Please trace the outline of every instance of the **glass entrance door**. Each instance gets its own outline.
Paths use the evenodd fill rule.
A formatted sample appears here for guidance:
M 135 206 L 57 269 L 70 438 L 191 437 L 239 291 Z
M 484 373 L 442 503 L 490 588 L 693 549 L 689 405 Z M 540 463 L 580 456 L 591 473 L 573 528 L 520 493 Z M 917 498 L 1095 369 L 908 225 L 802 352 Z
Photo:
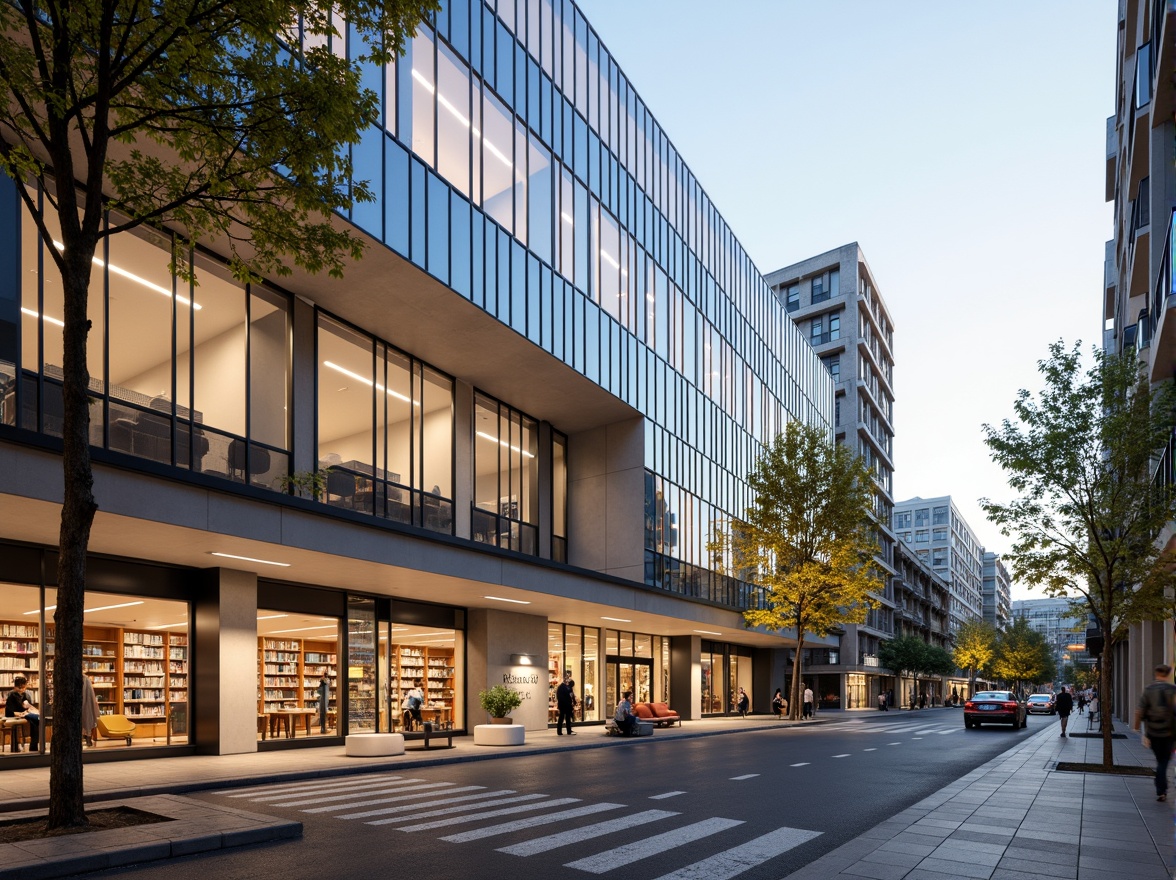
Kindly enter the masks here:
M 606 676 L 606 710 L 611 716 L 625 691 L 634 691 L 633 702 L 649 702 L 653 697 L 653 666 L 651 660 L 639 660 L 611 658 L 607 661 Z

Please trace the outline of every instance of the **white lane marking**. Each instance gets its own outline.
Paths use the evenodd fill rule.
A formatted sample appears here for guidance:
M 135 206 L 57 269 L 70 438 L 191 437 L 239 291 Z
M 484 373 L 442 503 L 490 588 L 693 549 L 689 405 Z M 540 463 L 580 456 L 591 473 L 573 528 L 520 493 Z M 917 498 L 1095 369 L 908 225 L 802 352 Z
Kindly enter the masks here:
M 871 748 L 867 748 L 862 751 L 866 752 L 871 752 L 877 750 L 876 748 L 872 747 Z
M 742 824 L 743 820 L 728 819 L 715 817 L 597 854 L 568 863 L 564 866 L 596 874 L 602 874 L 641 859 L 647 858 Z
M 938 735 L 948 735 L 959 732 L 961 728 L 953 728 L 948 730 L 938 731 Z
M 558 798 L 560 799 L 544 800 L 534 803 L 454 817 L 404 827 L 397 830 L 408 832 L 420 831 L 505 815 L 511 815 L 538 809 L 545 809 L 555 806 L 562 806 L 573 803 L 580 803 L 580 798 Z M 369 824 L 389 824 L 387 819 Z
M 664 875 L 656 880 L 727 880 L 818 836 L 822 832 L 783 827 L 746 843 Z
M 609 834 L 639 825 L 645 824 L 680 815 L 678 812 L 659 810 L 647 810 L 633 815 L 592 824 L 571 830 L 544 836 L 498 849 L 497 851 L 513 855 L 526 857 Z
M 939 727 L 933 727 L 931 728 L 924 728 L 915 732 L 919 735 L 924 735 L 937 732 Z
M 851 755 L 847 753 L 843 754 L 839 754 L 830 757 L 835 758 L 843 758 L 848 757 Z
M 421 798 L 429 797 L 438 794 L 450 795 L 468 791 L 483 791 L 478 795 L 471 795 L 461 798 L 447 798 L 447 801 L 489 797 L 507 794 L 513 794 L 514 790 L 504 790 L 485 792 L 483 786 L 470 785 L 446 789 L 444 792 L 428 791 L 415 792 L 408 794 L 337 804 L 305 809 L 300 812 L 311 814 L 323 813 L 412 800 L 417 802 Z M 414 809 L 421 807 L 419 802 L 410 807 Z
M 458 843 L 509 833 L 543 825 L 550 824 L 597 813 L 624 808 L 622 804 L 604 802 L 593 804 L 554 813 L 503 823 L 439 838 L 444 841 Z M 401 830 L 411 830 L 406 828 Z
M 551 801 L 543 800 L 550 796 L 543 794 L 529 794 L 500 798 L 437 809 L 433 809 L 434 805 L 416 805 L 385 809 L 361 815 L 384 815 L 400 812 L 407 814 L 365 823 L 372 825 L 383 825 L 410 822 L 417 822 L 422 819 L 452 815 L 493 806 L 542 801 L 521 809 L 534 809 L 551 805 Z M 469 817 L 493 816 L 518 811 L 516 810 L 500 810 L 481 813 Z M 423 807 L 428 808 L 423 812 L 410 812 Z M 456 821 L 467 821 L 466 817 Z M 437 804 L 445 802 L 440 800 Z
M 361 781 L 351 780 L 341 781 L 337 778 L 313 783 L 294 783 L 283 785 L 254 788 L 241 792 L 230 794 L 226 792 L 217 792 L 231 798 L 252 798 L 270 795 L 288 796 L 310 791 L 326 792 L 332 790 L 344 790 L 365 787 L 373 787 L 399 781 L 403 782 L 424 780 L 411 780 L 398 776 L 382 776 Z
M 799 762 L 801 763 L 796 763 L 789 765 L 792 767 L 798 767 L 807 766 L 811 763 L 809 762 Z
M 901 745 L 901 742 L 891 742 L 886 745 L 893 746 Z
M 650 799 L 666 799 L 687 793 L 683 791 L 671 791 L 664 793 L 650 796 Z
M 757 777 L 761 774 L 756 773 L 752 773 L 729 778 L 732 781 L 741 781 Z
M 336 795 L 325 797 L 307 797 L 303 796 L 298 800 L 279 802 L 270 805 L 277 807 L 294 807 L 312 804 L 319 804 L 348 801 L 370 794 L 389 794 L 394 792 L 398 793 L 408 791 L 425 791 L 446 788 L 451 788 L 456 785 L 451 782 L 434 782 L 380 789 Z
M 912 737 L 912 741 L 918 741 L 922 739 L 924 737 L 914 736 L 916 737 Z

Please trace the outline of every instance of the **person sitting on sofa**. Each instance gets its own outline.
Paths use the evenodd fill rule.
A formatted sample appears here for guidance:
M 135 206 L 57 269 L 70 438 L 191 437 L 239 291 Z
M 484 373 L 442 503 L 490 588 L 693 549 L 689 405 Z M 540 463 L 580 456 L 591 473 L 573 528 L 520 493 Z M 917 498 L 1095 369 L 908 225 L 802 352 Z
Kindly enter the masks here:
M 617 706 L 614 719 L 622 735 L 631 735 L 637 731 L 638 718 L 633 713 L 631 700 L 633 695 L 633 691 L 623 691 L 622 700 Z
M 39 733 L 40 717 L 37 707 L 26 697 L 27 678 L 23 675 L 14 675 L 13 684 L 14 688 L 6 697 L 5 718 L 23 718 L 29 723 L 30 737 L 30 750 L 36 749 L 39 743 Z M 22 746 L 14 745 L 13 751 L 20 751 Z

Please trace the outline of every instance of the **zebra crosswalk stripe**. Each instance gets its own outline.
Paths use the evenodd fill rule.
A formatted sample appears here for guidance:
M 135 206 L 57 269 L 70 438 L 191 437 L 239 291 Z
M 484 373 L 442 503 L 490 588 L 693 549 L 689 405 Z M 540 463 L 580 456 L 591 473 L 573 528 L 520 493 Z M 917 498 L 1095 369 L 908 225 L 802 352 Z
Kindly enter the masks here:
M 405 826 L 397 830 L 408 832 L 424 831 L 469 822 L 486 818 L 508 815 L 580 802 L 579 798 L 560 798 L 551 800 L 545 800 L 535 803 L 472 814 Z M 387 824 L 387 820 L 382 823 L 368 823 L 371 824 Z M 526 799 L 524 795 L 520 800 Z
M 596 874 L 602 874 L 632 862 L 659 854 L 702 838 L 743 824 L 743 820 L 726 819 L 717 817 L 698 822 L 648 838 L 568 863 L 564 866 Z
M 301 812 L 311 814 L 331 812 L 392 803 L 429 797 L 439 793 L 435 791 L 420 791 L 388 797 L 334 804 L 301 810 Z M 470 785 L 446 789 L 442 794 L 447 796 L 461 792 L 476 791 L 483 792 L 478 795 L 471 795 L 464 798 L 447 798 L 446 802 L 467 799 L 473 797 L 489 797 L 513 792 L 498 791 L 494 792 L 484 792 L 485 786 Z M 410 805 L 405 809 L 418 809 L 424 806 L 418 802 Z
M 657 880 L 727 880 L 820 835 L 820 832 L 784 827 L 771 832 L 739 846 L 727 850 L 657 878 Z
M 662 810 L 648 810 L 633 815 L 597 823 L 567 831 L 532 839 L 524 842 L 501 848 L 497 851 L 518 856 L 530 856 L 641 825 L 680 815 L 680 813 Z
M 337 777 L 329 779 L 250 788 L 244 791 L 232 790 L 221 791 L 215 793 L 230 798 L 251 798 L 275 794 L 283 795 L 300 793 L 304 791 L 326 791 L 378 786 L 404 778 L 396 775 L 365 778 L 361 780 L 349 779 L 341 782 Z
M 277 807 L 291 807 L 352 800 L 358 796 L 365 796 L 369 794 L 389 794 L 394 792 L 399 793 L 409 791 L 424 791 L 455 787 L 453 782 L 441 782 L 423 783 L 408 785 L 403 785 L 393 788 L 387 788 L 364 791 L 359 793 L 353 792 L 325 797 L 309 797 L 301 796 L 297 800 L 272 803 L 271 805 Z
M 530 817 L 447 836 L 439 838 L 448 842 L 460 843 L 513 832 L 602 812 L 624 808 L 622 804 L 603 802 L 543 815 Z M 410 830 L 404 827 L 399 830 Z
M 526 794 L 502 797 L 471 803 L 467 802 L 457 806 L 441 807 L 445 804 L 468 801 L 468 798 L 443 799 L 429 804 L 419 804 L 379 810 L 339 817 L 343 819 L 380 815 L 386 816 L 397 812 L 406 814 L 365 823 L 372 825 L 381 825 L 410 822 L 416 822 L 423 819 L 454 814 L 494 806 L 537 801 L 549 797 L 544 794 Z

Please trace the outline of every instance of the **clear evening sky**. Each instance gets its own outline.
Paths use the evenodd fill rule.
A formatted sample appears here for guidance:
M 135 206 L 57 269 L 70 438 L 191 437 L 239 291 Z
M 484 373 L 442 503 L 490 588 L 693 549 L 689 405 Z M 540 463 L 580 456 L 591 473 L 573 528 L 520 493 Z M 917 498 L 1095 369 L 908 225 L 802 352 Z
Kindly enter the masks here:
M 1104 244 L 1112 235 L 1112 208 L 1105 200 L 1106 118 L 1114 113 L 1116 3 L 1087 0 L 1066 3 L 996 0 L 986 3 L 841 0 L 705 2 L 697 0 L 580 0 L 584 13 L 761 271 L 765 273 L 852 241 L 860 242 L 895 324 L 895 500 L 950 494 L 987 549 L 1003 553 L 1011 542 L 984 518 L 977 499 L 1011 497 L 1001 471 L 990 461 L 980 427 L 1009 417 L 1018 388 L 1040 389 L 1037 364 L 1053 340 L 1100 342 Z M 1014 585 L 1014 599 L 1041 596 Z

